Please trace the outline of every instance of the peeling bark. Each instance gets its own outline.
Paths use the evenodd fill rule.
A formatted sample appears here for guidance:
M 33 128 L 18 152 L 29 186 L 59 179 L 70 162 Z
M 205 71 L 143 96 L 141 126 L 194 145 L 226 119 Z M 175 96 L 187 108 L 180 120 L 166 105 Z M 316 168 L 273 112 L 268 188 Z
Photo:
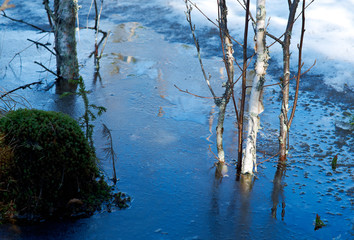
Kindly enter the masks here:
M 234 53 L 232 42 L 229 36 L 227 25 L 227 9 L 225 0 L 218 0 L 219 27 L 220 31 L 220 37 L 222 42 L 222 46 L 224 61 L 228 79 L 225 85 L 225 92 L 222 98 L 218 103 L 219 111 L 218 121 L 216 129 L 216 137 L 217 143 L 218 157 L 220 162 L 225 162 L 225 156 L 223 148 L 223 127 L 225 116 L 226 108 L 232 94 L 233 88 L 234 68 L 234 64 L 233 51 Z
M 256 36 L 256 50 L 257 58 L 255 68 L 255 75 L 253 79 L 252 87 L 251 92 L 249 103 L 249 114 L 248 127 L 246 148 L 244 154 L 242 165 L 241 174 L 253 174 L 253 168 L 257 173 L 256 156 L 256 143 L 257 137 L 260 121 L 259 114 L 263 112 L 264 109 L 262 101 L 262 97 L 263 87 L 265 81 L 266 69 L 267 71 L 269 57 L 268 50 L 266 47 L 265 41 L 266 15 L 265 0 L 257 0 L 257 9 Z
M 54 0 L 54 16 L 55 46 L 57 66 L 57 75 L 59 76 L 57 88 L 57 92 L 72 92 L 76 90 L 77 83 L 76 83 L 71 80 L 78 80 L 79 76 L 79 72 L 77 55 L 76 44 L 76 19 L 78 7 L 77 0 Z

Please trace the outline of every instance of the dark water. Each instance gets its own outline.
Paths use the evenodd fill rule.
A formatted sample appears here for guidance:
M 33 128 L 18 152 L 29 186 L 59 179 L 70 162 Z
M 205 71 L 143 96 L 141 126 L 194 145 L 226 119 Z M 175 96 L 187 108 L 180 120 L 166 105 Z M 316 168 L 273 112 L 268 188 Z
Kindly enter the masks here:
M 89 218 L 73 221 L 47 222 L 33 226 L 0 225 L 0 239 L 332 239 L 353 239 L 353 212 L 354 190 L 352 165 L 354 140 L 352 132 L 335 127 L 335 120 L 342 119 L 343 113 L 353 111 L 353 96 L 350 90 L 340 93 L 330 90 L 316 87 L 321 80 L 321 73 L 304 76 L 298 111 L 291 130 L 291 150 L 286 169 L 277 171 L 276 158 L 258 166 L 258 172 L 255 179 L 236 181 L 233 160 L 236 155 L 236 133 L 234 129 L 234 113 L 229 109 L 225 130 L 225 142 L 229 177 L 215 178 L 214 158 L 208 146 L 216 153 L 215 134 L 216 110 L 211 100 L 198 98 L 179 92 L 173 84 L 202 96 L 209 96 L 192 46 L 186 21 L 157 1 L 145 3 L 138 1 L 105 1 L 105 7 L 100 28 L 112 31 L 101 61 L 101 81 L 93 79 L 93 60 L 86 58 L 93 49 L 93 33 L 88 30 L 81 30 L 78 48 L 82 67 L 81 72 L 86 82 L 91 102 L 106 107 L 108 111 L 96 122 L 95 140 L 102 167 L 108 177 L 112 174 L 111 163 L 105 159 L 101 150 L 105 143 L 101 135 L 101 123 L 105 123 L 112 131 L 115 149 L 119 157 L 117 171 L 119 179 L 118 188 L 132 196 L 133 201 L 129 209 L 108 213 L 104 211 Z M 14 54 L 27 47 L 26 36 L 37 39 L 44 36 L 25 27 L 1 19 L 0 26 L 6 32 L 0 37 L 2 46 L 0 75 L 1 86 L 7 90 L 42 78 L 48 84 L 53 81 L 52 76 L 39 72 L 40 68 L 33 64 L 34 57 L 54 67 L 54 63 L 45 51 L 32 47 L 8 64 Z M 262 127 L 259 136 L 259 163 L 277 152 L 279 93 L 277 88 L 268 88 L 264 97 L 266 111 L 261 115 Z M 52 90 L 45 93 L 41 88 L 17 92 L 24 95 L 32 107 L 64 111 L 78 118 L 82 112 L 82 104 L 79 98 L 59 99 Z M 220 59 L 211 57 L 218 54 L 216 39 L 204 45 L 206 53 L 205 66 L 212 75 L 212 84 L 218 86 L 225 78 L 220 71 L 222 64 Z M 37 19 L 44 12 L 36 10 L 30 12 L 35 18 L 21 14 L 26 9 L 41 9 L 41 3 L 25 3 L 13 1 L 18 7 L 10 12 L 18 18 Z M 314 221 L 317 213 L 327 226 L 314 232 Z M 85 25 L 89 5 L 82 3 L 80 24 Z M 332 171 L 330 162 L 335 153 L 343 165 Z M 204 27 L 201 35 L 214 39 L 214 31 Z M 276 75 L 277 68 L 270 68 L 270 76 Z M 51 37 L 45 35 L 44 41 L 53 41 Z M 223 89 L 215 89 L 220 94 Z M 8 43 L 16 41 L 16 45 Z

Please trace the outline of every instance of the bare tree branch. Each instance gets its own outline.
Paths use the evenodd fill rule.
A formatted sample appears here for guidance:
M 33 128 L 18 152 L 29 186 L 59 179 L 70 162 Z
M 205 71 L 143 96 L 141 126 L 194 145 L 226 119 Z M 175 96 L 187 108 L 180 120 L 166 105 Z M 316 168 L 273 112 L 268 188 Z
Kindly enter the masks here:
M 219 25 L 210 19 L 197 5 L 190 0 L 184 0 L 187 1 L 199 11 L 204 17 L 219 29 Z M 235 42 L 242 47 L 242 44 L 229 35 L 226 35 Z
M 199 98 L 210 99 L 219 99 L 223 97 L 215 97 L 217 96 L 213 97 L 206 97 L 194 94 L 188 91 L 187 89 L 185 90 L 180 89 L 177 85 L 174 85 L 175 89 L 176 88 L 180 91 L 184 93 L 186 93 Z
M 39 65 L 45 69 L 47 71 L 51 73 L 57 77 L 59 78 L 60 76 L 54 72 L 43 65 L 43 64 L 36 61 L 33 62 Z
M 43 83 L 40 81 L 36 82 L 35 82 L 21 86 L 14 89 L 10 91 L 5 93 L 6 94 L 1 95 L 0 98 L 1 99 L 10 94 L 20 89 L 31 88 L 32 85 L 41 84 Z
M 51 22 L 55 22 L 56 20 L 56 18 L 52 10 L 50 9 L 49 4 L 49 0 L 43 0 L 43 4 L 47 13 L 48 21 L 53 32 L 55 29 L 54 30 L 55 25 Z
M 257 166 L 266 162 L 277 156 L 279 153 L 280 152 L 276 153 L 276 154 L 261 162 L 257 163 Z
M 108 33 L 100 29 L 97 31 L 103 34 L 103 35 L 101 39 L 98 43 L 97 46 L 99 47 L 104 40 L 107 41 Z M 96 52 L 96 48 L 94 51 L 90 53 L 89 58 L 91 58 Z M 92 27 L 88 27 L 88 29 L 96 30 L 96 28 Z
M 266 32 L 266 35 L 276 41 L 273 42 L 273 43 L 268 46 L 268 48 L 269 48 L 277 42 L 281 45 L 282 45 L 285 43 L 281 40 L 279 39 L 281 38 L 285 35 L 283 34 L 278 38 L 268 32 Z
M 15 19 L 8 16 L 7 16 L 5 12 L 2 12 L 2 16 L 7 18 L 13 21 L 25 24 L 29 26 L 34 28 L 43 32 L 51 32 L 49 31 L 48 31 L 39 27 L 29 23 L 22 20 Z
M 191 16 L 192 7 L 189 5 L 188 4 L 186 0 L 186 6 L 187 10 L 185 13 L 187 22 L 189 23 L 193 38 L 197 51 L 199 61 L 204 78 L 213 97 L 216 98 L 216 96 L 210 84 L 210 80 L 211 76 L 207 77 L 202 60 L 200 52 L 200 48 L 198 40 L 196 37 L 195 32 L 195 26 L 193 26 Z
M 38 45 L 39 45 L 45 48 L 51 53 L 55 56 L 57 55 L 52 51 L 52 50 L 48 48 L 46 44 L 41 43 L 30 39 L 26 39 L 29 41 L 33 43 L 38 47 Z
M 298 47 L 299 51 L 298 62 L 298 73 L 296 79 L 296 88 L 293 106 L 290 118 L 289 119 L 287 126 L 287 127 L 289 130 L 294 117 L 297 104 L 299 89 L 300 78 L 301 74 L 302 62 L 302 52 L 303 42 L 305 30 L 305 0 L 303 0 L 302 13 L 302 25 L 301 32 L 300 43 Z
M 16 53 L 9 62 L 8 64 L 9 64 L 14 60 L 16 56 L 20 56 L 20 54 L 29 48 L 33 45 L 35 44 L 33 43 L 31 44 L 19 52 Z M 38 41 L 42 39 L 48 35 L 50 33 L 46 33 L 46 34 L 38 39 Z
M 301 77 L 302 76 L 311 70 L 316 64 L 316 59 L 314 62 L 305 72 L 301 73 Z M 264 85 L 264 87 L 268 87 L 273 86 L 280 85 L 283 83 L 281 82 L 272 84 L 266 85 Z M 297 76 L 292 77 L 289 81 L 290 82 L 292 80 L 297 78 Z
M 291 4 L 292 6 L 291 0 L 288 0 L 288 1 L 289 11 L 291 7 Z

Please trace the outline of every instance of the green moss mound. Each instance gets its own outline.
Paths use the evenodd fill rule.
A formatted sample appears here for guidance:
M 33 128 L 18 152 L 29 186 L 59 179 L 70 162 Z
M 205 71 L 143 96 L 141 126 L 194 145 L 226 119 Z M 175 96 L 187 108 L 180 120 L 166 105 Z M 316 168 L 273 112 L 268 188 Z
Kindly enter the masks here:
M 0 221 L 12 219 L 22 219 L 31 220 L 68 215 L 72 215 L 78 212 L 92 213 L 100 204 L 111 196 L 110 188 L 102 179 L 97 181 L 100 176 L 96 163 L 95 155 L 78 123 L 66 114 L 56 112 L 37 110 L 20 109 L 10 112 L 0 120 Z

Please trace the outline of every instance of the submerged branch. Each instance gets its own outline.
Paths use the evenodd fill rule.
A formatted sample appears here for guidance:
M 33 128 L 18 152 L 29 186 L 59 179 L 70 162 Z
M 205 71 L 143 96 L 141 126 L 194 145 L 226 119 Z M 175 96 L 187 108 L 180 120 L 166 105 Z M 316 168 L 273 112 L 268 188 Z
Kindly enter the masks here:
M 36 82 L 35 82 L 21 86 L 14 89 L 8 92 L 7 92 L 0 96 L 0 100 L 1 99 L 14 92 L 18 90 L 27 88 L 31 88 L 32 85 L 41 84 L 43 83 L 40 81 Z

